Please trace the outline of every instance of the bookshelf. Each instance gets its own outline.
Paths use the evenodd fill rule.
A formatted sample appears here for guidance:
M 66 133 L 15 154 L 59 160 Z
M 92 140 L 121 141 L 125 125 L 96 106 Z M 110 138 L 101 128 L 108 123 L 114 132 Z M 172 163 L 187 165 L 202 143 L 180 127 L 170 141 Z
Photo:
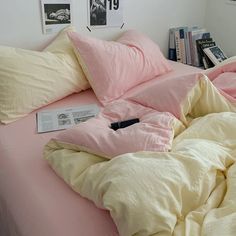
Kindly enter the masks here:
M 203 28 L 196 26 L 189 27 L 185 26 L 169 28 L 169 44 L 168 59 L 182 63 L 197 67 L 201 67 L 207 69 L 213 67 L 227 58 L 227 57 L 221 48 L 217 45 L 215 41 L 212 37 L 210 32 Z

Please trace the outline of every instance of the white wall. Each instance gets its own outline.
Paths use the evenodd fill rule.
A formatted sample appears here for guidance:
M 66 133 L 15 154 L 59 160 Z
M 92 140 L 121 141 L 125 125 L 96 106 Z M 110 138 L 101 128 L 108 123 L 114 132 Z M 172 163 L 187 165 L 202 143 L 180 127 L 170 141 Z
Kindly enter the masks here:
M 236 55 L 236 5 L 226 4 L 226 0 L 207 0 L 207 6 L 206 10 L 207 14 L 206 13 L 205 24 L 206 28 L 211 32 L 213 37 L 215 40 L 220 46 L 226 54 L 227 56 L 231 56 Z
M 168 30 L 170 27 L 182 25 L 198 25 L 202 26 L 204 23 L 206 0 L 150 0 L 124 0 L 124 22 L 125 24 L 123 30 L 134 28 L 148 34 L 152 39 L 158 43 L 165 54 L 167 53 L 168 41 Z M 31 49 L 41 49 L 56 35 L 43 35 L 42 33 L 40 0 L 0 0 L 1 4 L 0 11 L 0 45 L 6 45 Z M 101 38 L 108 39 L 112 39 L 120 34 L 122 30 L 118 28 L 114 28 L 98 29 L 94 30 L 90 33 L 86 28 L 87 24 L 87 0 L 73 0 L 73 11 L 72 11 L 74 23 L 78 31 L 87 34 Z

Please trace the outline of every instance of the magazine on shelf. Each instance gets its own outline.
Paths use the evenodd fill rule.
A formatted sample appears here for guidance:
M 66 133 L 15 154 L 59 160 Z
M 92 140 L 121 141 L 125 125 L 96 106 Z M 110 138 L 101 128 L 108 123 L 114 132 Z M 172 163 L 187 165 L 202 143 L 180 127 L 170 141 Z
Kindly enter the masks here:
M 204 68 L 207 69 L 215 66 L 214 65 L 213 63 L 205 53 L 204 50 L 206 48 L 208 48 L 216 45 L 215 41 L 211 41 L 213 42 L 206 43 L 202 43 L 201 45 L 201 49 L 203 53 L 203 56 L 202 61 L 203 59 Z
M 191 39 L 192 41 L 190 42 L 191 46 L 191 61 L 193 66 L 195 66 L 199 67 L 200 65 L 197 49 L 196 40 L 201 39 L 211 38 L 210 37 L 210 32 L 206 31 L 206 29 L 202 28 L 198 29 L 197 29 L 191 32 Z
M 217 46 L 214 46 L 203 49 L 204 53 L 207 55 L 214 65 L 216 65 L 223 61 L 227 59 L 227 57 L 223 51 L 222 51 L 220 47 L 216 45 Z
M 209 44 L 213 42 L 213 39 L 212 38 L 208 38 L 204 39 L 200 39 L 196 40 L 197 49 L 199 60 L 200 67 L 201 66 L 203 66 L 204 62 L 204 56 L 205 54 L 202 48 L 202 45 L 211 45 L 207 47 L 214 46 Z
M 90 105 L 85 105 L 77 107 L 71 107 L 62 109 L 44 110 L 37 113 L 37 132 L 40 133 L 66 129 L 85 121 L 91 118 L 96 116 L 99 112 L 99 107 L 95 104 L 88 104 Z

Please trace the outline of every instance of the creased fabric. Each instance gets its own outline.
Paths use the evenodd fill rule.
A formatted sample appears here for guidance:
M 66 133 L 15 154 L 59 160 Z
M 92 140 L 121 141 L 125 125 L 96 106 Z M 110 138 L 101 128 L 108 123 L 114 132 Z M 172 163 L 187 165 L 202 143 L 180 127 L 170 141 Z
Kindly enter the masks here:
M 92 132 L 95 127 L 91 129 L 93 120 L 66 131 L 48 143 L 44 151 L 44 156 L 55 171 L 60 176 L 79 194 L 91 200 L 98 207 L 109 211 L 121 236 L 140 235 L 138 236 L 157 235 L 165 236 L 172 235 L 178 236 L 187 235 L 236 235 L 235 221 L 236 217 L 236 166 L 235 161 L 236 155 L 236 106 L 234 94 L 222 89 L 219 83 L 214 86 L 214 81 L 222 77 L 227 81 L 227 77 L 223 73 L 235 73 L 236 64 L 233 60 L 203 74 L 194 74 L 168 81 L 168 86 L 162 83 L 162 98 L 159 93 L 153 93 L 153 88 L 134 95 L 126 101 L 119 100 L 105 108 L 99 116 L 94 119 L 94 123 L 106 126 L 116 118 L 124 118 L 121 111 L 125 111 L 125 114 L 140 115 L 138 107 L 144 109 L 145 116 L 150 114 L 147 124 L 162 124 L 168 138 L 163 144 L 167 149 L 153 150 L 141 142 L 151 133 L 147 132 L 143 137 L 139 134 L 145 131 L 142 126 L 130 126 L 130 131 L 138 129 L 137 135 L 133 136 L 133 140 L 125 141 L 130 150 L 126 151 L 125 146 L 115 144 L 125 139 L 120 133 L 116 133 L 118 142 L 114 142 L 115 139 L 103 137 L 100 132 L 93 132 L 99 136 L 97 143 L 100 151 L 92 141 L 90 146 L 89 141 L 84 145 L 83 141 L 86 134 Z M 178 81 L 182 81 L 180 86 L 187 86 L 177 93 L 172 89 Z M 136 106 L 130 113 L 122 104 L 131 104 L 130 107 Z M 171 100 L 179 107 L 167 108 Z M 167 97 L 165 104 L 158 103 L 159 99 L 163 100 L 163 96 Z M 136 140 L 141 150 L 134 150 Z M 153 135 L 162 135 L 157 129 Z M 155 146 L 161 138 L 156 136 Z M 84 132 L 82 136 L 74 130 Z M 113 149 L 113 154 L 108 152 Z M 146 99 L 150 95 L 150 100 Z M 153 126 L 150 130 L 154 130 Z

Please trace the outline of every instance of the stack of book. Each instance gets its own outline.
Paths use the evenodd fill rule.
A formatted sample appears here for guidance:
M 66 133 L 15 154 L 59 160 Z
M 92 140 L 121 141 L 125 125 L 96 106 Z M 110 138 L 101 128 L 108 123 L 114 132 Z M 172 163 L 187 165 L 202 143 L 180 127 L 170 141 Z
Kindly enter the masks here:
M 193 27 L 177 27 L 169 29 L 169 53 L 168 58 L 171 60 L 198 67 L 204 67 L 205 69 L 210 68 L 228 58 L 225 54 L 212 38 L 210 33 L 204 28 L 200 28 L 195 26 Z

